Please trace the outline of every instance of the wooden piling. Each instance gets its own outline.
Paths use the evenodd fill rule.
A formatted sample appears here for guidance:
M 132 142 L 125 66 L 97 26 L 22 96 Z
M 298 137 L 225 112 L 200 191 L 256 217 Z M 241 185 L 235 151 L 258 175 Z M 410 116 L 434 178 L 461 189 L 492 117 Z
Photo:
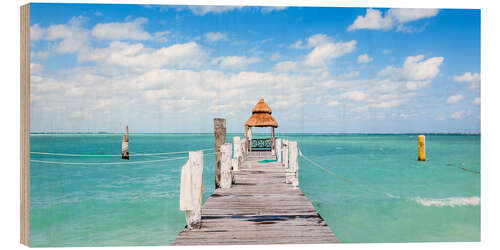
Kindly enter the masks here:
M 280 162 L 282 161 L 282 156 L 281 151 L 282 153 L 281 146 L 281 140 L 282 139 L 278 138 L 276 140 L 276 149 L 277 161 Z
M 241 141 L 240 137 L 233 137 L 234 154 L 234 158 L 233 171 L 238 171 L 241 164 L 243 160 L 243 150 Z
M 418 161 L 426 161 L 425 150 L 425 136 L 423 135 L 419 135 L 418 138 Z
M 189 159 L 182 168 L 181 173 L 180 198 L 180 211 L 186 211 L 186 228 L 189 230 L 194 228 L 197 229 L 201 228 L 201 211 L 202 203 L 203 181 L 203 151 L 189 151 Z
M 226 120 L 223 118 L 214 118 L 214 125 L 215 145 L 215 149 L 216 157 L 215 162 L 216 160 L 215 169 L 215 189 L 216 189 L 220 188 L 221 170 L 221 155 L 220 146 L 224 144 L 226 141 Z
M 288 155 L 289 157 L 289 141 L 287 140 L 283 140 L 283 163 L 285 168 L 288 168 L 289 166 Z
M 128 124 L 126 127 L 126 133 L 127 134 L 123 135 L 122 146 L 122 159 L 130 160 L 129 159 L 129 151 L 128 147 L 129 141 Z
M 221 144 L 220 150 L 221 148 L 221 173 L 220 188 L 224 189 L 227 188 L 231 188 L 232 180 L 232 173 L 231 169 L 232 165 L 232 144 L 230 143 L 226 143 L 222 145 Z
M 298 188 L 298 149 L 297 142 L 295 141 L 290 141 L 288 142 L 289 146 L 289 163 L 290 167 L 291 168 L 287 169 L 285 182 L 288 183 L 292 184 L 294 188 Z

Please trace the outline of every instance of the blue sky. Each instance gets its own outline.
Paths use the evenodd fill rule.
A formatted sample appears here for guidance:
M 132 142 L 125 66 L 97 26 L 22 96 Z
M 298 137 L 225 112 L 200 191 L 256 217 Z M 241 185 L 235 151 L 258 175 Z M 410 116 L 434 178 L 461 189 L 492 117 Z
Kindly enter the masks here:
M 279 125 L 277 132 L 352 133 L 457 132 L 480 132 L 480 10 L 428 9 L 392 9 L 309 7 L 264 7 L 55 4 L 31 4 L 31 132 L 122 132 L 127 124 L 132 132 L 212 132 L 214 117 L 226 117 L 228 132 L 241 132 L 253 106 L 262 97 L 268 102 Z

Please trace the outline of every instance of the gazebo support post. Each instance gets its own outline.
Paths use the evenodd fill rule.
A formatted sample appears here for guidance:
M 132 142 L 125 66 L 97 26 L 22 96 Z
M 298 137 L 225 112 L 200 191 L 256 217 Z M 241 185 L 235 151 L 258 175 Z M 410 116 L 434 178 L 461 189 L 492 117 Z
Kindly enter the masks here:
M 249 144 L 248 145 L 250 153 L 252 150 L 252 127 L 247 128 L 249 129 L 248 132 L 248 140 Z
M 271 127 L 271 139 L 270 137 L 271 145 L 271 151 L 273 156 L 277 155 L 276 154 L 275 149 L 275 140 L 274 131 L 274 127 Z

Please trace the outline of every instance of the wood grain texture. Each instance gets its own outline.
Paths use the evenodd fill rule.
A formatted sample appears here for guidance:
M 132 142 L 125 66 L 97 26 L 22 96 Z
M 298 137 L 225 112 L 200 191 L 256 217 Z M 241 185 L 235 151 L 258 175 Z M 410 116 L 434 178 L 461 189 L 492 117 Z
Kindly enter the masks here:
M 30 140 L 29 135 L 30 137 L 30 5 L 27 4 L 20 7 L 20 93 L 20 121 L 21 119 L 20 143 L 21 147 L 20 152 L 20 208 L 20 242 L 28 246 L 30 245 Z
M 214 118 L 214 125 L 215 147 L 215 154 L 216 158 L 215 171 L 215 187 L 216 189 L 220 188 L 221 168 L 221 155 L 220 146 L 224 144 L 226 141 L 226 120 L 223 118 Z
M 271 152 L 249 152 L 247 161 L 243 162 L 240 171 L 234 172 L 235 182 L 230 189 L 218 189 L 207 199 L 202 209 L 202 225 L 200 229 L 186 230 L 182 231 L 171 245 L 237 245 L 260 244 L 304 244 L 335 243 L 339 242 L 335 235 L 300 189 L 295 189 L 289 184 L 285 184 L 285 169 L 283 164 L 278 162 L 258 163 L 259 160 L 272 158 Z

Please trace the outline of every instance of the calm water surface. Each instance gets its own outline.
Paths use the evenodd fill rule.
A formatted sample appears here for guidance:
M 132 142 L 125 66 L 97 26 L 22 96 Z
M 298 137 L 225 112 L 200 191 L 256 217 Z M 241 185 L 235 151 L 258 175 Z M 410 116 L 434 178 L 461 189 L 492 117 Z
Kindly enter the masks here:
M 309 135 L 277 134 L 283 138 L 297 140 L 304 155 L 333 172 L 335 176 L 300 158 L 299 182 L 303 191 L 342 242 L 415 242 L 438 241 L 480 241 L 480 145 L 480 135 L 426 135 L 427 162 L 417 162 L 417 135 Z M 32 154 L 32 160 L 60 162 L 100 163 L 96 164 L 68 165 L 35 162 L 31 162 L 31 246 L 64 246 L 169 245 L 185 225 L 184 212 L 178 210 L 178 202 L 180 170 L 186 159 L 159 162 L 113 165 L 99 164 L 106 163 L 125 162 L 118 157 L 75 157 Z M 31 134 L 31 151 L 84 154 L 121 154 L 121 135 L 116 134 L 57 134 L 47 135 Z M 213 134 L 130 134 L 130 153 L 149 153 L 174 152 L 213 147 Z M 207 151 L 204 160 L 204 200 L 214 191 L 214 156 L 213 151 Z M 182 157 L 188 154 L 132 157 L 130 161 L 162 160 L 168 157 Z

